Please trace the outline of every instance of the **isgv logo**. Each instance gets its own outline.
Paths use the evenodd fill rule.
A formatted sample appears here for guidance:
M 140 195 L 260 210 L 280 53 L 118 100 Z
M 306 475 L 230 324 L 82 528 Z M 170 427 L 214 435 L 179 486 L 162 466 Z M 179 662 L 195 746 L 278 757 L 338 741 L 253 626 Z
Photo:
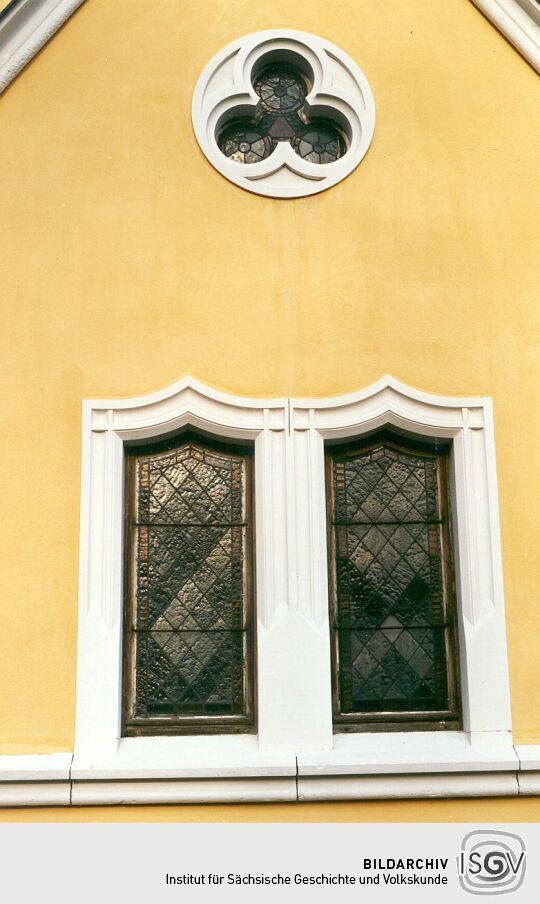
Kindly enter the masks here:
M 498 831 L 473 831 L 464 836 L 457 862 L 460 886 L 466 891 L 472 894 L 501 894 L 513 892 L 521 886 L 525 878 L 526 862 L 526 854 L 525 843 L 521 837 L 513 833 Z

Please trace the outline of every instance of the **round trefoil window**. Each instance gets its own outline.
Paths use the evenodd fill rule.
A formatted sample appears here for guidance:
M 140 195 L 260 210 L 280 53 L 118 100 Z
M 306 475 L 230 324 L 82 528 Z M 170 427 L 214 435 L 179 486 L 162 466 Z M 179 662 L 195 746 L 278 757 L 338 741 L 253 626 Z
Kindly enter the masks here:
M 215 168 L 232 182 L 251 192 L 277 198 L 291 198 L 309 195 L 325 190 L 345 178 L 355 169 L 369 148 L 375 123 L 374 101 L 368 82 L 354 61 L 336 46 L 317 36 L 295 31 L 266 31 L 249 35 L 227 46 L 210 61 L 199 78 L 194 92 L 192 114 L 195 135 L 205 155 Z

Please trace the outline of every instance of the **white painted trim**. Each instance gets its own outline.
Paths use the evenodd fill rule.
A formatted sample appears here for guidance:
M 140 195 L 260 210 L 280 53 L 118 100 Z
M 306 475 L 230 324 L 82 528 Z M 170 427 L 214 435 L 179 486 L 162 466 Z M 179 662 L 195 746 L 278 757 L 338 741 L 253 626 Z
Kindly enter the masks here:
M 471 0 L 492 23 L 514 46 L 536 71 L 540 73 L 540 10 L 529 0 Z
M 209 803 L 295 802 L 296 798 L 296 782 L 294 778 L 284 779 L 253 779 L 173 781 L 135 782 L 73 782 L 72 799 L 73 805 L 113 805 Z
M 519 758 L 519 770 L 518 777 L 520 794 L 532 796 L 540 796 L 540 745 L 516 745 L 516 752 Z
M 323 775 L 360 775 L 430 773 L 463 773 L 505 771 L 516 771 L 519 766 L 519 761 L 509 732 L 479 732 L 475 733 L 430 731 L 426 732 L 407 732 L 365 733 L 360 736 L 337 734 L 332 752 L 314 752 L 299 754 L 297 759 L 299 777 L 319 777 Z
M 204 69 L 195 88 L 192 107 L 192 123 L 197 140 L 206 157 L 219 172 L 232 182 L 251 192 L 277 198 L 292 198 L 314 194 L 331 187 L 351 173 L 366 154 L 372 138 L 375 121 L 374 101 L 367 79 L 353 60 L 339 48 L 322 38 L 303 32 L 279 29 L 259 32 L 245 36 L 230 44 L 214 56 Z M 244 114 L 259 101 L 252 85 L 251 75 L 259 60 L 268 54 L 296 54 L 313 72 L 313 87 L 306 99 L 306 104 L 336 117 L 347 124 L 348 149 L 341 159 L 328 164 L 316 164 L 302 159 L 287 142 L 281 142 L 271 155 L 258 163 L 246 164 L 231 161 L 222 154 L 216 142 L 216 131 L 221 121 L 237 108 Z
M 86 0 L 22 0 L 11 9 L 7 8 L 0 20 L 0 94 L 10 83 L 81 5 Z
M 290 604 L 290 550 L 295 543 L 287 483 L 290 478 L 287 400 L 245 400 L 214 391 L 188 377 L 167 390 L 134 400 L 85 402 L 83 406 L 83 442 L 76 743 L 74 767 L 97 754 L 102 760 L 104 750 L 120 764 L 129 746 L 121 737 L 121 674 L 123 479 L 123 442 L 166 435 L 188 424 L 219 436 L 255 441 L 256 574 L 257 578 L 258 746 L 264 751 L 320 746 L 321 727 L 305 694 L 306 683 L 319 696 L 329 693 L 319 666 L 324 640 L 316 629 L 306 624 Z M 232 740 L 225 736 L 199 740 L 191 755 L 195 761 L 218 745 L 218 758 L 228 752 Z M 153 738 L 152 757 L 161 769 L 169 749 L 166 738 Z M 239 737 L 236 751 L 240 758 L 251 750 L 251 737 Z M 331 743 L 331 726 L 328 715 L 325 721 L 326 744 Z M 298 668 L 298 649 L 306 650 Z M 184 741 L 186 751 L 195 742 Z
M 33 807 L 70 806 L 70 800 L 71 786 L 69 782 L 64 783 L 56 782 L 0 782 L 0 807 Z
M 540 5 L 539 0 L 516 0 L 520 7 L 538 24 L 540 24 Z
M 357 393 L 329 399 L 291 399 L 291 426 L 295 455 L 301 470 L 312 467 L 308 482 L 297 482 L 297 522 L 298 590 L 306 614 L 311 613 L 325 636 L 325 649 L 330 649 L 326 563 L 325 485 L 322 464 L 325 439 L 354 437 L 391 424 L 416 435 L 452 439 L 451 486 L 454 517 L 464 732 L 511 732 L 511 721 L 499 526 L 494 434 L 491 401 L 487 398 L 445 398 L 413 389 L 386 375 L 370 387 Z M 357 750 L 360 757 L 363 742 L 361 734 L 351 734 L 345 743 Z M 411 731 L 406 736 L 411 747 L 419 743 Z M 444 735 L 440 734 L 438 744 L 444 744 Z M 305 591 L 311 580 L 313 589 Z M 301 490 L 309 484 L 309 493 Z
M 326 794 L 329 786 L 339 795 L 380 792 L 383 786 L 356 782 L 378 775 L 454 775 L 453 789 L 461 774 L 509 773 L 514 776 L 519 764 L 512 748 L 498 519 L 494 439 L 491 404 L 487 398 L 448 398 L 414 390 L 388 375 L 361 392 L 330 399 L 247 399 L 218 392 L 188 377 L 168 389 L 138 399 L 90 401 L 83 403 L 83 459 L 76 741 L 71 777 L 78 802 L 129 800 L 200 800 L 259 799 L 284 799 L 297 779 L 310 786 L 309 795 Z M 126 441 L 166 435 L 188 424 L 217 435 L 254 441 L 256 474 L 258 735 L 121 738 L 121 684 L 123 445 Z M 457 549 L 464 732 L 332 734 L 331 690 L 324 471 L 324 439 L 357 435 L 390 424 L 419 435 L 453 439 L 452 474 Z M 316 784 L 323 777 L 332 777 L 331 785 Z M 401 793 L 405 777 L 391 787 Z M 131 781 L 138 789 L 126 790 Z
M 58 754 L 23 756 L 0 756 L 0 807 L 77 806 L 201 803 L 294 802 L 334 800 L 404 799 L 502 796 L 528 796 L 540 794 L 540 746 L 518 745 L 519 760 L 511 756 L 504 741 L 494 738 L 486 739 L 486 750 L 466 755 L 462 740 L 457 737 L 452 741 L 463 748 L 453 762 L 428 763 L 429 753 L 425 754 L 422 763 L 403 762 L 402 753 L 393 765 L 388 751 L 383 752 L 387 762 L 359 768 L 358 763 L 346 763 L 343 754 L 340 763 L 322 765 L 312 757 L 309 765 L 300 763 L 296 775 L 293 757 L 267 757 L 258 772 L 238 763 L 232 770 L 223 764 L 220 772 L 208 771 L 204 765 L 187 770 L 173 768 L 156 775 L 149 769 L 105 771 L 101 769 L 70 769 L 71 754 Z M 497 751 L 505 757 L 495 763 Z M 487 746 L 492 744 L 496 748 L 488 753 Z M 429 747 L 430 738 L 423 736 Z
M 0 756 L 0 807 L 37 806 L 69 806 L 71 793 L 70 776 L 71 753 L 56 753 L 46 755 L 22 755 L 14 756 L 6 755 Z
M 540 771 L 540 745 L 516 745 L 515 749 L 520 763 L 520 769 L 524 771 Z
M 516 773 L 472 773 L 458 775 L 448 774 L 351 777 L 332 777 L 299 779 L 299 801 L 394 799 L 407 799 L 469 797 L 516 796 L 520 793 Z
M 124 738 L 115 749 L 88 749 L 74 756 L 71 775 L 73 779 L 82 781 L 119 779 L 124 780 L 191 780 L 296 777 L 296 760 L 293 752 L 262 752 L 255 736 L 216 736 L 207 736 L 201 744 L 201 738 L 196 736 L 168 737 L 159 739 L 162 743 L 156 746 L 156 738 Z
M 9 782 L 56 782 L 69 781 L 70 766 L 72 759 L 72 753 L 52 753 L 54 754 L 22 755 L 0 755 L 0 783 Z

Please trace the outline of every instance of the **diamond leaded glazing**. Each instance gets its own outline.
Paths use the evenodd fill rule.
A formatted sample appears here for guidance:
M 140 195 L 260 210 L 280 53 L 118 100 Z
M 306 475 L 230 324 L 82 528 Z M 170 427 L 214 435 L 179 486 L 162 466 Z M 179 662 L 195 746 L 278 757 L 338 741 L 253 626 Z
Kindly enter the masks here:
M 234 161 L 247 164 L 257 163 L 269 156 L 280 142 L 289 142 L 298 155 L 309 162 L 320 164 L 331 163 L 343 156 L 347 148 L 341 133 L 329 119 L 309 117 L 305 105 L 308 86 L 302 73 L 295 67 L 287 63 L 279 62 L 265 67 L 254 81 L 254 89 L 260 99 L 252 117 L 238 117 L 229 122 L 218 134 L 218 145 L 225 156 Z
M 246 533 L 249 528 L 246 504 L 246 457 L 206 447 L 196 438 L 168 451 L 135 458 L 134 473 L 136 505 L 133 543 L 135 555 L 135 600 L 132 629 L 134 638 L 132 718 L 136 721 L 151 718 L 244 716 L 246 712 L 247 623 L 246 618 Z
M 440 486 L 443 457 L 435 452 L 408 450 L 388 439 L 360 448 L 331 452 L 332 526 L 334 542 L 334 577 L 337 677 L 340 714 L 448 712 L 452 707 L 447 656 L 449 620 L 444 583 L 444 558 L 448 540 L 447 515 Z

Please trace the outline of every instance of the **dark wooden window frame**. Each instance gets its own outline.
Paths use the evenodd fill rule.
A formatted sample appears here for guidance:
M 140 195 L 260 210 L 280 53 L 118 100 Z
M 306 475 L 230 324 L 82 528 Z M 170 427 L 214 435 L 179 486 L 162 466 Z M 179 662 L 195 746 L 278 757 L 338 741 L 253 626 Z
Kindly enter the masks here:
M 251 733 L 256 732 L 256 679 L 255 656 L 256 648 L 254 469 L 254 445 L 215 437 L 187 426 L 182 431 L 161 440 L 142 444 L 125 443 L 124 522 L 124 594 L 122 723 L 124 736 L 194 735 L 201 734 Z M 241 715 L 180 715 L 138 718 L 133 715 L 133 704 L 135 692 L 135 678 L 136 635 L 133 628 L 137 604 L 136 551 L 136 462 L 142 458 L 179 448 L 190 440 L 218 453 L 240 456 L 244 459 L 246 480 L 245 495 L 246 530 L 244 566 L 245 622 L 246 651 L 243 670 L 245 712 Z
M 462 724 L 456 591 L 455 586 L 455 570 L 452 539 L 452 512 L 449 495 L 449 463 L 451 448 L 451 441 L 412 438 L 385 428 L 357 439 L 329 441 L 325 442 L 325 473 L 327 512 L 327 536 L 332 677 L 332 699 L 334 732 L 461 730 Z M 433 711 L 369 712 L 342 713 L 340 704 L 339 669 L 339 642 L 336 585 L 336 568 L 332 461 L 335 452 L 366 452 L 385 441 L 396 450 L 417 455 L 428 454 L 436 457 L 440 506 L 443 523 L 441 533 L 443 604 L 447 625 L 445 632 L 445 647 L 449 705 L 449 709 Z

